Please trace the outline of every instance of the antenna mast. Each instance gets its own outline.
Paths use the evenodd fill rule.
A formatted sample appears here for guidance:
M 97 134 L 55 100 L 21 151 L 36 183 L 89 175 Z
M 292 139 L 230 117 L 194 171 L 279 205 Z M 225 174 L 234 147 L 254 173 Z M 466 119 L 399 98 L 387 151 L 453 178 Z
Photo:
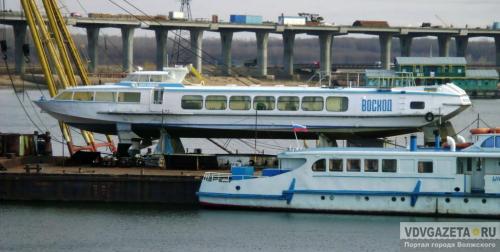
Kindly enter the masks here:
M 192 20 L 192 17 L 190 4 L 191 0 L 181 0 L 181 4 L 180 11 L 183 12 L 184 12 L 185 16 L 188 20 Z

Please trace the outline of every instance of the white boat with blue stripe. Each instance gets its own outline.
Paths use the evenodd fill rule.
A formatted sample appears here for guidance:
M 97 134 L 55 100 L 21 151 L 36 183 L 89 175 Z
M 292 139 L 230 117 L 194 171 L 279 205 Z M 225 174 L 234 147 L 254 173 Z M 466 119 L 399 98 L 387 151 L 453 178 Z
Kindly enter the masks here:
M 417 148 L 414 135 L 408 148 L 320 148 L 290 151 L 279 154 L 279 168 L 265 169 L 255 174 L 252 167 L 234 167 L 231 173 L 205 173 L 198 194 L 201 205 L 221 207 L 235 207 L 311 211 L 355 212 L 359 213 L 449 215 L 500 217 L 500 135 L 498 130 L 491 133 L 473 135 L 475 144 L 456 143 L 453 138 L 447 137 L 448 148 Z M 468 147 L 461 149 L 456 146 Z
M 188 71 L 186 68 L 168 68 L 163 71 L 141 71 L 132 73 L 122 81 L 106 85 L 84 86 L 61 90 L 60 94 L 53 99 L 43 99 L 36 102 L 38 106 L 57 119 L 78 128 L 104 134 L 118 134 L 122 131 L 131 131 L 143 138 L 158 138 L 162 129 L 167 131 L 173 137 L 189 137 L 254 138 L 256 130 L 260 138 L 294 138 L 291 125 L 295 123 L 306 126 L 309 132 L 300 132 L 301 138 L 318 138 L 319 133 L 333 139 L 346 139 L 353 136 L 378 138 L 417 131 L 427 125 L 445 121 L 456 115 L 471 105 L 469 98 L 463 90 L 453 84 L 434 86 L 410 86 L 397 83 L 389 87 L 379 88 L 333 88 L 297 86 L 293 87 L 277 86 L 238 86 L 234 85 L 220 86 L 183 85 L 183 80 Z

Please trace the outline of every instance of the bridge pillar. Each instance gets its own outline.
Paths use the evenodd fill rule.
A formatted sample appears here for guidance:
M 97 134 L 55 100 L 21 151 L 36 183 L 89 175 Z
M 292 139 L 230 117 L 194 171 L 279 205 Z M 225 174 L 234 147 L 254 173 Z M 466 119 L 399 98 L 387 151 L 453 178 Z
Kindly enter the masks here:
M 381 65 L 383 69 L 390 69 L 391 59 L 392 38 L 392 34 L 381 34 L 379 35 L 380 49 L 380 57 Z
M 448 57 L 449 55 L 449 51 L 451 40 L 451 36 L 447 35 L 438 35 L 439 54 L 440 57 Z
M 500 35 L 496 35 L 498 36 L 495 36 L 495 40 L 496 54 L 496 66 L 499 67 L 500 67 Z
M 291 32 L 288 32 L 284 31 L 282 37 L 283 35 L 283 46 L 284 50 L 283 55 L 283 63 L 284 71 L 285 75 L 292 76 L 293 76 L 294 72 L 294 51 L 295 33 Z
M 167 42 L 168 30 L 164 29 L 156 29 L 155 31 L 156 45 L 156 69 L 160 71 L 164 69 L 162 68 L 168 66 L 168 61 Z
M 135 28 L 123 27 L 122 29 L 121 27 L 123 53 L 123 57 L 122 68 L 124 72 L 132 72 L 133 70 L 133 50 L 134 32 Z
M 15 42 L 15 52 L 14 56 L 15 60 L 15 70 L 16 74 L 24 74 L 25 70 L 25 63 L 23 49 L 23 45 L 25 44 L 26 38 L 27 26 L 24 24 L 15 24 L 17 25 L 13 25 L 14 36 Z
M 400 48 L 401 56 L 404 57 L 409 57 L 411 54 L 411 49 L 413 37 L 409 35 L 403 35 L 399 37 L 400 44 Z
M 99 32 L 100 28 L 98 27 L 87 27 L 86 30 L 87 30 L 88 50 L 89 58 L 88 69 L 90 73 L 95 73 L 97 72 L 98 60 L 98 44 Z
M 456 56 L 459 57 L 465 57 L 468 45 L 468 36 L 457 36 L 456 38 L 455 36 L 456 50 Z
M 331 76 L 332 66 L 332 60 L 331 62 L 332 55 L 331 50 L 333 38 L 333 35 L 330 33 L 322 33 L 319 35 L 320 51 L 320 71 L 324 73 L 327 76 Z
M 202 49 L 203 35 L 203 30 L 196 29 L 192 29 L 191 31 L 190 29 L 190 36 L 192 56 L 193 59 L 192 62 L 197 71 L 200 73 L 202 72 L 202 59 L 203 53 Z
M 261 76 L 267 76 L 268 60 L 268 47 L 269 33 L 267 32 L 256 32 L 257 48 L 257 56 L 258 74 Z
M 226 75 L 231 75 L 232 60 L 231 55 L 232 40 L 233 36 L 233 32 L 231 31 L 221 31 L 220 33 L 222 49 L 222 58 L 224 67 L 224 71 Z

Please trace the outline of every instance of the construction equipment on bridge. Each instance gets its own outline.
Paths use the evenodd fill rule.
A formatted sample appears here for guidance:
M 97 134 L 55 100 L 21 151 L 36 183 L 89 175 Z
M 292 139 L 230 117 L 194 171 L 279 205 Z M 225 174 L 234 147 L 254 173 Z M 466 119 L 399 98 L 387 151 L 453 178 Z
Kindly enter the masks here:
M 298 13 L 299 16 L 307 18 L 306 19 L 306 25 L 312 26 L 319 25 L 324 21 L 324 18 L 322 17 L 318 14 L 308 13 Z
M 34 0 L 21 0 L 21 2 L 32 37 L 39 56 L 40 63 L 47 83 L 51 98 L 58 94 L 58 88 L 65 88 L 77 86 L 78 82 L 74 71 L 73 64 L 77 71 L 81 81 L 85 85 L 90 85 L 87 72 L 72 38 L 68 31 L 64 20 L 57 4 L 54 0 L 43 0 L 43 4 L 46 12 L 47 24 L 41 14 Z M 91 132 L 81 131 L 82 136 L 88 146 L 74 146 L 69 126 L 60 121 L 59 123 L 62 133 L 67 144 L 71 155 L 80 150 L 86 150 L 95 151 L 100 147 L 107 146 L 112 152 L 116 152 L 112 139 L 107 135 L 107 143 L 99 144 L 95 143 L 93 134 Z M 54 69 L 56 74 L 54 77 Z

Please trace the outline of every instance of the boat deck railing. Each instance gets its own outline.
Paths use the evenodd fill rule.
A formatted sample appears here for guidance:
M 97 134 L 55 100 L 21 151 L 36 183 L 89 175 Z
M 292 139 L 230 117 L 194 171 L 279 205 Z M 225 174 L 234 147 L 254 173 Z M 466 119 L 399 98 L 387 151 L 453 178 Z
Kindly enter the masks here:
M 203 177 L 203 180 L 210 182 L 216 181 L 219 182 L 225 182 L 229 183 L 231 180 L 231 173 L 227 173 L 211 172 L 206 172 Z
M 260 177 L 262 176 L 248 175 L 235 175 L 231 173 L 208 172 L 206 172 L 203 177 L 203 181 L 204 180 L 208 182 L 217 182 L 228 183 L 232 180 L 242 180 L 256 178 Z

